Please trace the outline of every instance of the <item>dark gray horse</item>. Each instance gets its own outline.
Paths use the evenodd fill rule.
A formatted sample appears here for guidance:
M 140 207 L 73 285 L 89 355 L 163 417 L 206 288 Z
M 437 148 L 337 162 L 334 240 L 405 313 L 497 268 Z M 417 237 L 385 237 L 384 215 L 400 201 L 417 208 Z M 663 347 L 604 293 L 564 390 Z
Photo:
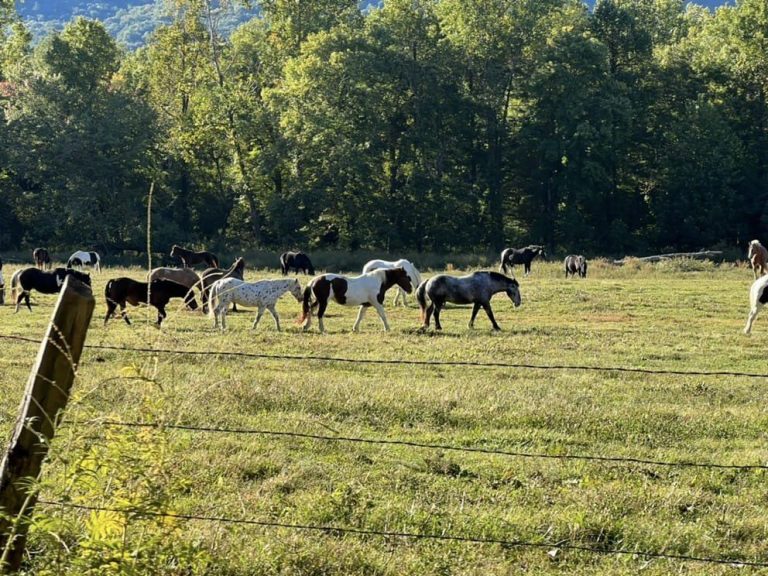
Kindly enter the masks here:
M 511 269 L 517 264 L 523 264 L 526 277 L 530 273 L 532 260 L 537 256 L 541 256 L 542 258 L 546 258 L 546 254 L 543 246 L 534 245 L 530 245 L 521 249 L 508 248 L 503 250 L 501 254 L 501 262 L 499 270 L 505 274 L 508 273 L 507 266 Z
M 284 277 L 292 268 L 298 274 L 301 270 L 304 274 L 315 275 L 315 270 L 308 256 L 304 253 L 299 251 L 300 252 L 286 252 L 280 255 L 281 270 Z
M 435 326 L 437 330 L 441 330 L 440 317 L 440 312 L 446 302 L 461 304 L 473 303 L 474 305 L 468 327 L 473 327 L 476 316 L 480 308 L 484 309 L 493 326 L 494 330 L 501 330 L 495 320 L 490 304 L 491 297 L 497 293 L 505 291 L 516 307 L 520 306 L 521 300 L 518 281 L 496 272 L 489 272 L 481 271 L 466 276 L 456 277 L 442 274 L 431 278 L 423 283 L 417 288 L 416 295 L 421 311 L 422 329 L 428 328 L 431 316 L 434 311 Z M 427 300 L 431 301 L 428 306 Z
M 570 274 L 574 277 L 577 273 L 581 278 L 585 278 L 587 274 L 587 261 L 583 255 L 570 255 L 565 258 L 564 263 L 566 279 Z

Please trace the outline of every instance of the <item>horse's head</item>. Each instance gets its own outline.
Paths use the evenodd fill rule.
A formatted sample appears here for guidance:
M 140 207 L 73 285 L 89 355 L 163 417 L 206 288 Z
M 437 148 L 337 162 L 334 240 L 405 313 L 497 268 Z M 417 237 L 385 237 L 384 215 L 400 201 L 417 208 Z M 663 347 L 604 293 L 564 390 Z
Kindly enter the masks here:
M 242 280 L 243 278 L 245 266 L 245 259 L 239 256 L 233 265 L 233 269 L 232 276 L 238 278 Z
M 506 293 L 513 303 L 515 307 L 519 307 L 521 304 L 521 297 L 519 288 L 519 284 L 517 280 L 512 278 L 508 281 L 506 289 Z
M 393 269 L 385 270 L 385 277 L 390 285 L 394 285 L 395 284 L 402 288 L 407 293 L 412 293 L 413 287 L 411 280 L 404 268 L 395 268 Z
M 170 254 L 171 257 L 175 257 L 179 255 L 178 254 L 179 246 L 174 244 L 171 249 Z
M 303 298 L 303 291 L 300 283 L 298 279 L 295 279 L 290 289 L 290 294 L 293 295 L 298 302 L 302 302 Z
M 547 259 L 547 255 L 545 251 L 545 247 L 544 246 L 540 246 L 536 245 L 538 246 L 533 246 L 531 247 L 534 253 L 534 254 L 539 256 L 543 259 L 545 260 Z
M 185 303 L 188 308 L 192 310 L 198 310 L 198 304 L 195 297 L 194 293 L 191 288 L 185 297 Z

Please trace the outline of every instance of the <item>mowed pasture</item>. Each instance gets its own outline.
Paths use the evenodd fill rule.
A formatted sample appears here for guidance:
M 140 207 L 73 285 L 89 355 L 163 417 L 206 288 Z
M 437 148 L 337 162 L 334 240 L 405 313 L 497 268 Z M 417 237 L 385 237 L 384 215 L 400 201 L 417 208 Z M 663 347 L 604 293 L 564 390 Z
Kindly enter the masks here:
M 494 334 L 482 310 L 473 331 L 467 328 L 470 307 L 449 306 L 443 313 L 444 333 L 420 333 L 414 297 L 407 309 L 386 306 L 392 332 L 386 333 L 371 310 L 358 334 L 350 332 L 357 310 L 330 304 L 324 335 L 294 325 L 301 306 L 288 295 L 277 305 L 285 331 L 278 334 L 268 313 L 252 332 L 253 312 L 229 314 L 229 330 L 221 334 L 201 312 L 184 312 L 176 299 L 161 330 L 154 328 L 155 310 L 131 308 L 133 327 L 117 319 L 104 326 L 104 285 L 109 278 L 126 275 L 141 279 L 142 270 L 108 268 L 93 277 L 97 306 L 87 345 L 275 355 L 273 359 L 87 348 L 84 352 L 74 396 L 44 472 L 42 500 L 132 510 L 133 514 L 38 505 L 26 568 L 37 574 L 475 574 L 731 574 L 735 566 L 572 550 L 567 546 L 768 562 L 768 471 L 725 469 L 514 456 L 245 433 L 253 430 L 405 441 L 558 456 L 594 455 L 680 462 L 768 465 L 768 394 L 765 378 L 520 368 L 516 364 L 630 367 L 664 370 L 768 372 L 768 313 L 756 321 L 752 338 L 742 335 L 752 274 L 746 267 L 690 262 L 618 267 L 591 261 L 588 279 L 565 279 L 561 262 L 535 263 L 530 277 L 519 276 L 523 304 L 517 310 L 502 293 L 491 301 L 502 332 Z M 0 424 L 9 436 L 36 349 L 34 344 L 0 340 Z M 157 517 L 154 512 L 302 525 L 530 542 L 541 547 L 473 543 Z M 56 298 L 34 294 L 34 312 L 0 307 L 0 333 L 41 339 Z M 278 356 L 326 356 L 359 359 L 492 362 L 506 366 L 486 367 L 351 363 L 282 358 Z M 238 429 L 240 433 L 113 426 L 118 421 Z M 247 271 L 246 280 L 280 276 L 278 271 Z M 759 573 L 761 569 L 746 566 L 737 573 Z

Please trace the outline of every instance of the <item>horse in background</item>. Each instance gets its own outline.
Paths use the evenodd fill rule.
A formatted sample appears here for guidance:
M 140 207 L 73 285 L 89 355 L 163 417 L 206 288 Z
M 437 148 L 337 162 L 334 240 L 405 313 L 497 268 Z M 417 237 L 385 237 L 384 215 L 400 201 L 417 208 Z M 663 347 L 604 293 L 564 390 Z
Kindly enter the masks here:
M 546 254 L 543 246 L 535 245 L 530 245 L 522 249 L 506 248 L 501 253 L 501 262 L 499 270 L 504 274 L 508 273 L 507 267 L 513 269 L 515 264 L 523 264 L 526 277 L 530 273 L 532 260 L 538 256 L 546 259 Z
M 357 318 L 353 327 L 353 331 L 357 332 L 368 307 L 374 306 L 382 321 L 385 331 L 390 331 L 383 305 L 386 290 L 396 285 L 404 289 L 407 293 L 411 293 L 413 289 L 409 276 L 403 268 L 377 270 L 355 277 L 347 277 L 335 274 L 325 274 L 314 278 L 304 290 L 302 313 L 298 323 L 303 324 L 303 330 L 307 331 L 311 325 L 312 308 L 318 307 L 317 313 L 320 332 L 324 332 L 324 325 L 323 320 L 329 300 L 333 298 L 338 304 L 350 306 L 360 306 Z M 314 295 L 315 302 L 311 303 Z
M 72 268 L 77 267 L 81 268 L 85 266 L 92 266 L 96 272 L 100 272 L 100 257 L 97 252 L 77 251 L 70 256 L 67 262 L 67 268 Z
M 30 290 L 35 290 L 44 294 L 54 294 L 59 293 L 67 276 L 71 276 L 91 287 L 91 280 L 88 274 L 68 268 L 57 268 L 50 272 L 42 271 L 34 267 L 18 270 L 11 278 L 11 296 L 16 302 L 15 314 L 18 310 L 23 299 L 28 309 L 32 311 L 30 300 Z
M 479 309 L 483 308 L 492 324 L 494 330 L 499 331 L 500 327 L 495 320 L 490 304 L 491 297 L 498 292 L 505 292 L 516 308 L 521 305 L 521 298 L 518 281 L 496 272 L 479 271 L 466 276 L 456 277 L 444 274 L 437 275 L 422 283 L 415 293 L 420 306 L 422 325 L 421 330 L 426 330 L 429 326 L 431 316 L 434 312 L 435 328 L 441 331 L 440 312 L 447 301 L 456 304 L 474 304 L 468 326 L 473 329 L 475 319 Z
M 569 274 L 575 277 L 577 273 L 581 278 L 585 278 L 587 274 L 587 261 L 583 255 L 570 255 L 565 258 L 564 264 L 565 268 L 565 275 L 568 279 Z
M 156 280 L 149 283 L 136 281 L 126 277 L 108 280 L 105 290 L 105 297 L 107 305 L 107 313 L 105 317 L 104 324 L 114 315 L 118 304 L 121 310 L 121 315 L 127 324 L 131 324 L 126 311 L 126 303 L 136 306 L 143 304 L 149 304 L 155 307 L 158 311 L 157 328 L 167 316 L 165 307 L 172 298 L 183 298 L 188 307 L 193 310 L 197 309 L 198 305 L 194 297 L 194 293 L 185 286 L 169 280 Z
M 33 259 L 37 268 L 42 270 L 51 269 L 51 260 L 49 252 L 46 248 L 35 248 L 32 253 Z
M 297 275 L 301 270 L 304 274 L 315 275 L 315 270 L 308 256 L 304 253 L 300 251 L 296 252 L 292 252 L 288 251 L 280 255 L 281 272 L 285 277 L 292 268 Z
M 177 245 L 173 245 L 170 252 L 170 257 L 177 257 L 182 261 L 182 266 L 191 268 L 199 264 L 204 264 L 210 268 L 219 268 L 219 259 L 213 253 L 206 251 L 202 251 L 196 252 Z
M 409 276 L 412 286 L 416 287 L 420 285 L 422 281 L 420 273 L 412 263 L 405 259 L 400 259 L 396 261 L 372 260 L 365 264 L 362 271 L 364 274 L 374 270 L 383 269 L 388 269 L 403 268 Z M 402 298 L 403 307 L 407 305 L 406 293 L 402 288 L 398 287 L 393 303 L 396 307 L 400 298 Z
M 749 242 L 748 252 L 747 256 L 754 275 L 755 280 L 764 275 L 768 272 L 768 250 L 756 239 Z M 758 268 L 760 272 L 758 275 Z
M 0 305 L 4 305 L 4 292 L 5 286 L 3 274 L 3 263 L 1 257 L 0 259 Z
M 251 329 L 256 328 L 262 317 L 265 309 L 269 311 L 274 320 L 277 331 L 281 331 L 279 318 L 275 306 L 280 297 L 286 293 L 290 293 L 298 302 L 302 302 L 302 289 L 298 279 L 285 279 L 263 280 L 255 282 L 247 282 L 234 278 L 227 278 L 216 281 L 211 287 L 208 305 L 209 313 L 214 319 L 214 329 L 220 325 L 222 330 L 226 330 L 226 319 L 227 309 L 230 303 L 234 303 L 250 307 L 258 307 L 258 312 Z

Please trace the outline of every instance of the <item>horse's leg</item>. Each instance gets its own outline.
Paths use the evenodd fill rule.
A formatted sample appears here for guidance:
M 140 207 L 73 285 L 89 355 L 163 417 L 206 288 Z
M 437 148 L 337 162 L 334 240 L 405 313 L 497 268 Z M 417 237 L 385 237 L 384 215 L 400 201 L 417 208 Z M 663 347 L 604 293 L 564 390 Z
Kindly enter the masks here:
M 275 308 L 275 307 L 274 303 L 273 305 L 267 307 L 267 308 L 274 319 L 276 328 L 278 332 L 281 332 L 280 322 L 279 320 L 279 316 Z
M 491 322 L 493 326 L 493 329 L 497 331 L 502 330 L 496 322 L 490 305 L 490 301 L 482 304 L 482 306 Z
M 128 316 L 125 303 L 121 303 L 120 305 L 121 309 L 121 315 L 122 317 L 128 325 L 131 325 L 131 322 Z
M 374 305 L 374 306 L 380 317 L 384 326 L 384 330 L 388 332 L 390 328 L 388 324 L 384 308 L 382 305 L 377 302 Z
M 473 308 L 468 326 L 469 328 L 473 328 L 477 313 L 478 313 L 481 307 L 481 303 L 475 302 L 473 306 Z
M 359 327 L 364 316 L 366 311 L 367 307 L 361 305 L 358 313 L 357 318 L 353 326 L 353 330 L 354 332 L 358 332 L 359 331 Z
M 112 300 L 108 299 L 107 300 L 107 313 L 104 320 L 104 325 L 106 325 L 109 319 L 114 316 L 115 308 L 116 310 L 116 305 Z
M 430 303 L 427 308 L 425 312 L 425 317 L 424 322 L 422 328 L 426 329 L 427 328 L 429 327 L 431 317 L 434 310 L 434 304 L 431 300 Z
M 14 313 L 18 313 L 21 302 L 24 298 L 25 293 L 22 288 L 22 290 L 17 297 L 15 311 Z
M 252 329 L 256 329 L 263 315 L 265 309 L 263 306 L 259 306 L 258 309 L 257 315 L 253 323 L 252 328 Z
M 31 312 L 32 310 L 30 302 L 30 292 L 28 291 L 23 292 L 24 296 L 25 303 L 29 311 Z
M 444 301 L 438 301 L 434 303 L 434 314 L 435 326 L 436 330 L 442 330 L 442 327 L 440 323 L 440 318 L 439 318 L 441 310 L 444 304 Z
M 165 309 L 165 304 L 157 305 L 158 313 L 157 327 L 160 327 L 163 320 L 164 319 L 165 319 L 167 315 Z
M 395 296 L 393 302 L 393 306 L 395 306 L 396 307 L 399 301 L 401 296 L 402 290 L 399 286 L 395 286 Z
M 318 300 L 319 304 L 318 305 L 318 319 L 319 329 L 321 333 L 324 333 L 324 327 L 323 318 L 328 304 L 328 300 Z M 309 322 L 306 325 L 307 328 L 309 326 Z M 311 313 L 310 316 L 311 319 Z
M 763 305 L 759 302 L 757 302 L 750 312 L 747 321 L 746 325 L 744 329 L 744 333 L 748 335 L 751 333 L 752 325 L 759 312 Z

